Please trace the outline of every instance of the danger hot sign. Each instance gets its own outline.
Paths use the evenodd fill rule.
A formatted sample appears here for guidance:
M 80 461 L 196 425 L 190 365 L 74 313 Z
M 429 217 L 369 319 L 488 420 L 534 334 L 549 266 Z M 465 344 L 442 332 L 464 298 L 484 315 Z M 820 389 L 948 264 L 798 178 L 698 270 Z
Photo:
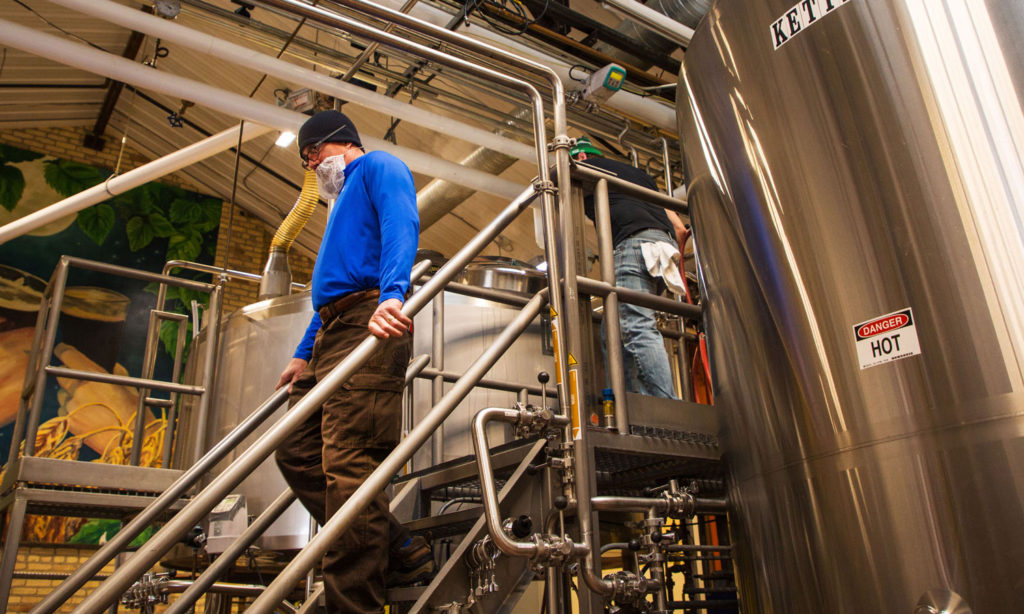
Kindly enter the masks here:
M 860 368 L 864 369 L 919 354 L 921 353 L 916 327 L 911 308 L 908 308 L 871 319 L 853 326 L 854 333 Z

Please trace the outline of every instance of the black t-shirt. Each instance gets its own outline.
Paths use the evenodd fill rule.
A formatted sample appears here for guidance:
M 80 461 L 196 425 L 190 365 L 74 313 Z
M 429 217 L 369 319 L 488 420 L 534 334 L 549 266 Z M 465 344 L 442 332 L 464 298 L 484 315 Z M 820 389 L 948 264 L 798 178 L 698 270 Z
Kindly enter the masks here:
M 613 245 L 617 245 L 620 241 L 640 231 L 650 229 L 664 230 L 671 237 L 675 236 L 673 227 L 664 208 L 644 201 L 631 195 L 616 192 L 613 186 L 609 185 L 609 203 L 610 219 L 613 238 Z M 658 192 L 657 184 L 644 172 L 628 164 L 602 157 L 592 156 L 576 164 L 588 166 L 610 173 L 618 178 Z M 586 194 L 584 202 L 585 213 L 593 222 L 594 218 L 593 194 Z

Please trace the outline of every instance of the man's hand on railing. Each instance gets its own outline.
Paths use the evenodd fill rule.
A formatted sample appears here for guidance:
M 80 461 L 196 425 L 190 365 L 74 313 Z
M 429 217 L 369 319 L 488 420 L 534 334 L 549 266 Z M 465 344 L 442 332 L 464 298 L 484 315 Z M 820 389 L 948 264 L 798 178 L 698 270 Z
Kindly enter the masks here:
M 289 392 L 291 392 L 291 385 L 301 374 L 309 362 L 300 358 L 292 358 L 281 375 L 280 379 L 275 387 L 275 391 L 285 385 L 289 385 Z
M 409 330 L 413 321 L 400 311 L 404 303 L 397 298 L 391 298 L 380 303 L 368 323 L 368 329 L 374 336 L 384 339 L 392 337 L 399 337 Z

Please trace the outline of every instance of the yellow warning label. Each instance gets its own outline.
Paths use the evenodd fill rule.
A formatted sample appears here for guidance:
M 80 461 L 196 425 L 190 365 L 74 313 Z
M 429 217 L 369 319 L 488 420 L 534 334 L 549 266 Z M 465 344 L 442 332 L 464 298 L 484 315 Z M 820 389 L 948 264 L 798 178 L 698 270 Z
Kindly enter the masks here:
M 574 434 L 578 432 L 579 427 L 586 423 L 581 419 L 580 412 L 579 397 L 577 393 L 578 371 L 574 369 L 569 370 L 569 376 L 570 412 L 571 423 L 573 428 Z
M 557 313 L 554 309 L 554 308 L 549 306 L 550 313 L 551 317 L 557 317 L 558 314 Z
M 569 366 L 573 366 L 578 365 L 578 363 L 574 356 L 570 353 L 569 352 L 568 359 L 568 364 Z

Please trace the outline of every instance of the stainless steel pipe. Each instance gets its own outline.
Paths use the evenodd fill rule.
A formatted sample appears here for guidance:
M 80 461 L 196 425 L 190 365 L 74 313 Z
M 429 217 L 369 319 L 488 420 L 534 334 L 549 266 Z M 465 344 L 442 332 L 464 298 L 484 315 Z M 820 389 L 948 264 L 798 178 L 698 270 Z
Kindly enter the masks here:
M 606 282 L 580 276 L 578 280 L 579 288 L 586 293 L 601 296 L 606 296 L 613 292 L 617 294 L 620 301 L 651 308 L 657 311 L 678 315 L 687 319 L 700 319 L 703 310 L 698 306 L 680 302 L 667 298 L 625 288 L 616 287 Z
M 620 434 L 629 434 L 628 405 L 623 358 L 618 294 L 615 288 L 615 276 L 608 188 L 607 179 L 599 179 L 596 184 L 594 192 L 594 206 L 599 252 L 600 269 L 602 280 L 614 288 L 605 296 L 603 321 L 606 343 L 607 368 L 615 399 L 615 426 Z
M 439 403 L 444 393 L 444 379 L 441 373 L 444 368 L 444 360 L 445 300 L 444 291 L 435 296 L 432 302 L 432 327 L 431 350 L 431 364 L 436 371 L 431 382 L 431 407 Z M 433 435 L 431 441 L 431 458 L 434 465 L 440 464 L 444 459 L 444 430 L 442 425 Z
M 205 349 L 202 385 L 207 392 L 200 396 L 196 420 L 196 424 L 201 425 L 208 424 L 210 407 L 214 385 L 217 351 L 219 347 L 222 303 L 225 280 L 222 278 L 210 295 L 210 299 L 206 329 L 208 339 Z M 206 432 L 200 428 L 197 432 L 191 457 L 193 463 L 201 457 L 206 446 Z
M 52 358 L 61 311 L 60 307 L 64 298 L 71 259 L 66 256 L 62 256 L 47 288 L 44 294 L 44 302 L 48 293 L 50 297 L 50 303 L 43 343 L 38 358 L 38 363 L 30 361 L 29 368 L 37 368 L 31 394 L 32 402 L 28 413 L 24 441 L 24 456 L 34 456 L 36 436 L 40 420 L 45 393 L 46 369 Z M 18 433 L 14 433 L 12 443 L 13 453 L 8 461 L 12 461 L 18 458 L 17 439 Z
M 479 387 L 515 393 L 523 393 L 532 394 L 538 396 L 542 395 L 542 387 L 535 385 L 524 385 L 520 383 L 486 378 L 482 378 L 477 384 Z M 454 372 L 437 370 L 431 367 L 423 368 L 421 377 L 432 378 L 440 377 L 447 382 L 455 382 L 462 378 L 463 374 Z
M 142 379 L 129 376 L 124 376 L 106 373 L 73 369 L 62 367 L 47 366 L 43 370 L 45 375 L 118 385 L 138 387 L 149 389 L 173 392 L 192 395 L 201 395 L 204 391 L 204 387 L 154 380 Z
M 511 424 L 518 422 L 520 418 L 520 411 L 497 408 L 488 408 L 479 411 L 474 417 L 472 423 L 472 433 L 482 493 L 483 506 L 489 534 L 496 547 L 508 556 L 534 558 L 538 551 L 538 544 L 534 542 L 522 542 L 511 539 L 503 529 L 497 495 L 497 489 L 494 479 L 486 433 L 487 424 L 491 421 L 499 421 Z
M 642 187 L 591 167 L 576 164 L 572 166 L 572 175 L 590 181 L 596 181 L 604 179 L 617 191 L 637 197 L 645 201 L 674 211 L 682 214 L 689 215 L 689 208 L 686 199 L 669 196 L 660 192 Z
M 593 509 L 597 511 L 614 511 L 641 512 L 654 511 L 660 513 L 667 513 L 672 511 L 672 501 L 666 498 L 650 497 L 652 498 L 616 496 L 602 496 L 592 498 Z M 724 512 L 728 510 L 728 505 L 726 499 L 714 498 L 702 498 L 692 497 L 694 512 Z

